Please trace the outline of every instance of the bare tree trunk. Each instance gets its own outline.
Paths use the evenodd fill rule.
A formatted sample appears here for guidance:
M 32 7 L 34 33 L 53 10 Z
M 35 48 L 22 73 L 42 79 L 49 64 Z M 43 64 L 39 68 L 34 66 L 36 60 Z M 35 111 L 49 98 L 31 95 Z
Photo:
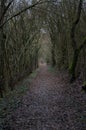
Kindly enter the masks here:
M 0 47 L 1 51 L 0 60 L 0 67 L 1 65 L 0 72 L 0 81 L 1 79 L 0 84 L 0 88 L 1 96 L 3 96 L 4 84 L 4 54 L 3 51 L 4 45 L 3 41 L 4 43 L 3 36 L 3 30 L 1 30 L 0 33 L 0 38 L 1 36 L 0 41 Z
M 52 66 L 55 66 L 56 65 L 55 54 L 55 44 L 53 42 L 52 49 L 52 53 L 51 51 L 52 55 Z
M 78 60 L 79 52 L 80 52 L 77 46 L 77 43 L 75 39 L 75 33 L 78 22 L 79 24 L 81 13 L 83 2 L 83 0 L 80 0 L 79 3 L 77 15 L 76 19 L 73 24 L 71 30 L 71 35 L 72 45 L 74 52 L 73 56 L 72 65 L 70 69 L 71 74 L 72 76 L 71 75 L 71 80 L 69 81 L 73 82 L 75 79 L 76 78 L 75 73 L 76 68 Z

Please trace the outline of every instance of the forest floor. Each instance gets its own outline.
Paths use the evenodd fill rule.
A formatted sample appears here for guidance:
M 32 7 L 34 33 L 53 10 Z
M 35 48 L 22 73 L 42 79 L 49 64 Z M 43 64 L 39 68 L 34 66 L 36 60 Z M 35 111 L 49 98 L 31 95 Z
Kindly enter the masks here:
M 86 110 L 86 97 L 85 92 L 82 91 L 80 83 L 77 81 L 74 83 L 70 85 L 68 82 L 68 75 L 63 73 L 64 72 L 57 72 L 53 71 L 46 66 L 42 65 L 37 73 L 36 77 L 34 77 L 30 85 L 28 85 L 29 89 L 28 90 L 21 98 L 20 105 L 12 112 L 6 116 L 5 122 L 2 127 L 2 130 L 86 130 Z

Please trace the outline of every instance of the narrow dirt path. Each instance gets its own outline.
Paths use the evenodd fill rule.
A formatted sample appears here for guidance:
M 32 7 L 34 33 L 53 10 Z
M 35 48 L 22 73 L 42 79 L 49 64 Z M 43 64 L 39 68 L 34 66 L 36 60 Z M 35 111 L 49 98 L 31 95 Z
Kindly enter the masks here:
M 73 89 L 71 89 L 71 87 L 66 84 L 65 85 L 61 75 L 56 76 L 54 73 L 48 71 L 48 70 L 47 66 L 41 66 L 38 74 L 34 80 L 33 81 L 31 85 L 30 91 L 28 91 L 26 95 L 23 98 L 21 106 L 9 117 L 9 126 L 6 128 L 3 129 L 10 130 L 86 130 L 85 123 L 85 107 L 86 109 L 85 102 L 85 94 L 78 90 L 73 87 Z

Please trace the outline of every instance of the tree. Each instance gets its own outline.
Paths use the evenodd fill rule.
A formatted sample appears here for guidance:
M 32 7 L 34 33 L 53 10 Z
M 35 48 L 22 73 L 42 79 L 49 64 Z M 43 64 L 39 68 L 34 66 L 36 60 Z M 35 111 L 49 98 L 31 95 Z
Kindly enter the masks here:
M 77 14 L 76 18 L 72 26 L 71 31 L 71 35 L 72 45 L 74 52 L 72 64 L 70 69 L 71 75 L 72 73 L 71 82 L 75 80 L 76 76 L 75 77 L 75 72 L 77 64 L 78 59 L 80 52 L 83 48 L 86 43 L 86 37 L 84 40 L 82 44 L 78 47 L 77 48 L 77 43 L 75 39 L 75 33 L 78 22 L 79 24 L 81 13 L 83 2 L 83 0 L 80 0 L 79 3 Z
M 39 3 L 40 2 L 37 2 L 34 4 L 30 6 L 28 4 L 26 1 L 22 1 L 22 3 L 17 5 L 15 4 L 17 3 L 13 3 L 13 6 L 12 3 L 14 1 L 10 1 L 9 3 L 9 7 L 11 8 L 6 8 L 5 5 L 6 5 L 8 1 L 2 1 L 1 5 L 3 5 L 3 11 L 1 12 L 6 12 L 1 15 L 0 16 L 4 16 L 0 18 L 0 37 L 1 35 L 0 44 L 0 62 L 1 69 L 0 70 L 0 91 L 1 97 L 3 96 L 5 92 L 6 92 L 10 89 L 13 90 L 15 83 L 28 73 L 28 74 L 30 73 L 37 67 L 38 57 L 39 46 L 38 43 L 40 32 L 40 23 L 38 27 L 38 20 L 39 18 L 35 12 L 31 10 L 27 11 L 28 9 L 33 7 Z M 10 18 L 7 17 L 6 13 L 7 13 Z M 9 11 L 7 10 L 5 9 L 9 9 Z M 20 13 L 16 13 L 17 11 Z M 15 11 L 16 16 L 14 14 Z M 22 12 L 26 11 L 25 12 L 25 13 Z M 38 17 L 38 19 L 35 18 Z M 7 12 L 4 11 L 6 10 Z M 10 16 L 11 14 L 11 18 Z

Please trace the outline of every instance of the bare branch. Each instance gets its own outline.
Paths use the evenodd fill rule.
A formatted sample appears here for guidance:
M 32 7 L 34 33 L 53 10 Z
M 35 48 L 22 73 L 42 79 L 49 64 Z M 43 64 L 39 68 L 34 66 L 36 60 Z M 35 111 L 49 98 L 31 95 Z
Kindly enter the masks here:
M 0 29 L 1 28 L 8 22 L 13 18 L 18 16 L 29 9 L 31 9 L 36 6 L 40 4 L 42 4 L 48 2 L 52 2 L 49 0 L 44 0 L 46 1 L 39 0 L 41 1 L 37 1 L 37 2 L 33 4 L 28 7 L 25 8 L 17 13 L 13 15 L 9 18 L 2 24 L 0 25 Z M 57 1 L 55 0 L 51 1 L 53 2 Z
M 0 22 L 1 22 L 4 16 L 11 5 L 14 0 L 11 0 L 6 7 L 3 12 L 0 18 Z

